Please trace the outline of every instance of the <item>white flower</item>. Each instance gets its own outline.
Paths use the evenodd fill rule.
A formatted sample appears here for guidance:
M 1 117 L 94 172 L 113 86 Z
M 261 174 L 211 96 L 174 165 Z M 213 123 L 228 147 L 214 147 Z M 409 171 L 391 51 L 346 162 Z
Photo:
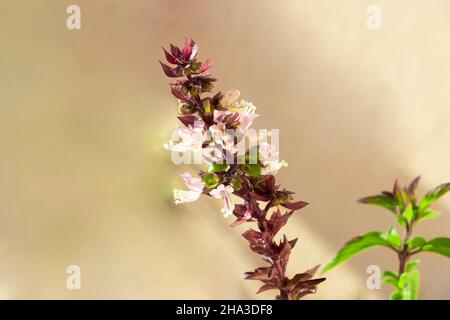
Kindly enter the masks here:
M 226 111 L 214 111 L 214 118 L 215 122 L 219 121 L 220 117 L 235 112 L 239 114 L 240 129 L 245 132 L 252 124 L 255 118 L 259 116 L 259 115 L 255 113 L 256 107 L 250 102 L 243 100 L 238 101 L 241 93 L 237 90 L 233 89 L 226 92 L 220 103 L 229 110 Z
M 224 206 L 221 211 L 223 213 L 224 217 L 228 217 L 228 216 L 233 214 L 233 211 L 235 207 L 234 203 L 231 200 L 231 196 L 234 191 L 233 187 L 229 185 L 227 186 L 222 185 L 224 184 L 220 184 L 217 188 L 210 191 L 211 196 L 212 196 L 217 199 L 223 199 L 224 201 Z
M 174 189 L 173 192 L 174 201 L 176 205 L 183 203 L 196 201 L 199 197 L 201 193 L 196 192 L 192 191 L 181 190 L 179 189 Z
M 224 118 L 222 117 L 232 113 L 230 111 L 222 110 L 214 110 L 213 117 L 214 122 L 217 124 L 223 123 L 219 120 Z
M 279 161 L 278 157 L 279 153 L 276 150 L 274 146 L 266 142 L 264 142 L 259 145 L 259 150 L 260 160 L 263 165 L 261 169 L 261 175 L 273 175 L 277 173 L 282 167 L 286 167 L 289 165 L 284 161 Z
M 228 156 L 229 157 L 233 155 L 238 151 L 238 149 L 235 144 L 234 137 L 234 130 L 226 130 L 225 126 L 221 121 L 218 124 L 210 126 L 209 130 L 211 134 L 211 142 L 208 146 L 206 151 L 213 160 L 217 162 L 222 161 L 226 161 Z
M 255 113 L 256 107 L 250 102 L 241 99 L 240 104 L 242 106 L 242 110 L 239 114 L 239 120 L 241 128 L 244 131 L 248 129 L 252 124 L 255 118 L 257 118 L 259 115 Z
M 203 121 L 196 121 L 194 126 L 184 127 L 177 126 L 172 134 L 171 140 L 167 143 L 164 144 L 164 148 L 171 151 L 177 152 L 196 151 L 201 149 L 204 138 L 204 125 Z
M 199 198 L 205 186 L 203 182 L 200 178 L 196 178 L 192 177 L 189 173 L 184 173 L 181 175 L 185 183 L 189 190 L 174 189 L 173 192 L 175 204 L 178 204 L 188 202 L 193 202 Z
M 288 166 L 288 162 L 287 164 L 284 160 L 282 161 L 267 161 L 263 162 L 264 167 L 261 168 L 261 174 L 264 175 L 275 175 L 282 167 L 286 167 Z
M 230 109 L 234 107 L 235 107 L 235 103 L 236 103 L 240 96 L 240 91 L 235 89 L 233 89 L 228 91 L 227 91 L 221 101 L 221 104 L 226 108 Z

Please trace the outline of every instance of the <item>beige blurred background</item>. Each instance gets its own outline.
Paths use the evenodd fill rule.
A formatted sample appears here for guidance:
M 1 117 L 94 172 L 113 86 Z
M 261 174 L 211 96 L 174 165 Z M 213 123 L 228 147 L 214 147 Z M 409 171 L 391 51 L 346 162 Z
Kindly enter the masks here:
M 179 172 L 196 169 L 172 165 L 169 153 L 162 148 L 176 122 L 176 102 L 170 94 L 157 60 L 162 58 L 161 46 L 173 42 L 181 44 L 186 36 L 194 38 L 200 45 L 200 58 L 214 58 L 213 75 L 219 78 L 217 89 L 238 88 L 262 113 L 255 126 L 262 128 L 280 128 L 281 155 L 290 165 L 279 173 L 278 181 L 312 204 L 291 220 L 285 231 L 290 237 L 300 237 L 289 268 L 291 274 L 328 261 L 346 240 L 369 230 L 385 230 L 395 221 L 387 211 L 357 204 L 355 199 L 389 188 L 397 177 L 405 183 L 422 173 L 421 192 L 450 179 L 450 111 L 449 107 L 450 1 L 436 1 L 259 1 L 215 1 L 21 0 L 0 3 L 0 298 L 58 298 L 214 299 L 271 298 L 275 292 L 256 296 L 257 283 L 243 280 L 243 273 L 261 265 L 260 258 L 248 250 L 246 241 L 239 236 L 245 228 L 230 229 L 218 210 L 220 203 L 204 198 L 193 204 L 175 207 L 172 202 L 172 188 L 182 186 Z M 389 290 L 371 291 L 366 288 L 366 266 L 376 263 L 383 268 L 398 269 L 392 252 L 377 248 L 330 272 L 314 299 L 349 299 L 386 298 Z M 422 299 L 450 299 L 450 262 L 442 256 L 422 255 Z M 424 222 L 416 231 L 425 237 L 450 236 L 450 198 L 446 197 L 435 208 L 444 212 L 438 220 Z M 79 4 L 82 14 L 82 30 L 69 32 L 65 26 L 67 5 Z M 378 4 L 382 11 L 382 30 L 367 30 L 366 10 L 369 4 Z M 81 266 L 81 291 L 66 289 L 66 267 L 72 264 Z

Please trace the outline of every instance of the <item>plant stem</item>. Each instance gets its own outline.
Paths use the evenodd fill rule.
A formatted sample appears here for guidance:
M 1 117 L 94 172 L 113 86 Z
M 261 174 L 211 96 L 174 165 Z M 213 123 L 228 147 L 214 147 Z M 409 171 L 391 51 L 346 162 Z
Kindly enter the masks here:
M 402 248 L 400 252 L 399 253 L 398 252 L 400 265 L 399 266 L 399 276 L 404 273 L 406 265 L 409 259 L 410 255 L 410 254 L 407 243 L 412 233 L 412 224 L 408 223 L 406 227 L 406 230 Z
M 262 211 L 258 204 L 255 200 L 250 200 L 250 204 L 255 212 L 257 213 L 256 216 L 258 220 L 258 227 L 261 233 L 266 232 L 267 228 L 268 221 L 266 217 L 268 210 L 273 207 L 272 201 L 269 201 L 264 209 Z M 279 277 L 279 285 L 278 289 L 280 293 L 279 298 L 281 300 L 292 300 L 292 297 L 284 282 L 285 278 L 284 271 Z M 275 261 L 271 258 L 270 259 L 275 265 Z M 267 244 L 271 246 L 271 243 Z

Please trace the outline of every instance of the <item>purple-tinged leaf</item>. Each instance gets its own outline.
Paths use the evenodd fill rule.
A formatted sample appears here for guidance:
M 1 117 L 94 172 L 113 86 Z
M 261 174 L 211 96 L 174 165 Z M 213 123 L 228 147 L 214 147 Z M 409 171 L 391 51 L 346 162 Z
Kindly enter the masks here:
M 298 299 L 308 294 L 312 294 L 315 293 L 319 284 L 326 280 L 326 278 L 317 278 L 319 279 L 315 279 L 303 281 L 300 282 L 292 289 L 296 298 Z
M 410 184 L 407 189 L 409 194 L 412 195 L 414 195 L 420 180 L 421 176 L 419 176 L 415 178 Z
M 196 43 L 192 41 L 193 45 L 192 46 L 192 51 L 189 58 L 191 60 L 195 58 L 198 52 L 198 47 Z
M 303 201 L 296 201 L 298 202 L 287 203 L 283 203 L 280 205 L 290 210 L 298 210 L 308 205 L 308 203 Z
M 290 280 L 289 285 L 289 286 L 294 287 L 298 282 L 303 281 L 309 280 L 315 275 L 318 270 L 320 266 L 321 265 L 318 265 L 313 268 L 308 270 L 303 273 L 299 274 L 297 274 Z
M 409 204 L 410 200 L 407 193 L 406 192 L 403 188 L 401 188 L 398 182 L 398 180 L 396 180 L 394 185 L 393 192 L 394 195 L 398 206 L 400 210 L 400 212 L 403 212 Z
M 359 204 L 360 203 L 379 206 L 383 207 L 395 213 L 396 211 L 397 204 L 395 200 L 389 196 L 388 196 L 384 194 L 380 194 L 382 195 L 377 195 L 365 197 L 358 200 Z
M 179 47 L 172 45 L 174 44 L 170 44 L 170 49 L 171 53 L 174 57 L 179 58 L 181 56 L 181 52 L 180 48 L 177 48 Z
M 271 226 L 271 236 L 275 236 L 282 227 L 286 224 L 288 219 L 290 218 L 294 211 L 291 211 L 281 215 L 281 211 L 278 209 L 272 213 L 269 222 Z
M 236 219 L 231 225 L 230 223 L 230 227 L 232 227 L 233 228 L 238 226 L 242 224 L 243 223 L 247 222 L 247 220 L 246 219 L 238 218 L 240 219 Z
M 166 76 L 174 78 L 174 77 L 178 77 L 178 76 L 175 70 L 160 61 L 160 63 L 164 72 L 166 75 Z
M 273 267 L 259 267 L 261 268 L 257 268 L 254 272 L 246 272 L 246 276 L 245 279 L 252 280 L 262 280 L 260 281 L 268 280 L 272 277 L 272 273 Z
M 393 200 L 395 200 L 395 197 L 393 193 L 388 191 L 382 191 L 381 194 L 388 197 Z
M 192 52 L 192 44 L 193 40 L 189 41 L 186 39 L 184 47 L 182 51 L 182 57 L 187 60 L 190 56 Z
M 198 73 L 202 73 L 206 71 L 212 67 L 212 60 L 210 59 L 208 59 L 202 63 L 198 71 Z
M 188 115 L 184 116 L 178 116 L 178 119 L 186 126 L 194 126 L 195 122 L 199 120 L 199 118 L 195 116 L 191 115 Z
M 286 235 L 284 235 L 282 244 L 283 246 L 281 251 L 279 255 L 280 258 L 282 259 L 286 259 L 286 262 L 290 254 L 292 248 L 289 242 L 286 237 Z
M 421 176 L 416 177 L 409 185 L 408 188 L 408 192 L 412 195 L 413 195 L 415 191 L 416 193 L 417 186 L 419 185 L 420 177 Z
M 164 48 L 162 48 L 164 52 L 165 56 L 165 57 L 167 61 L 168 62 L 172 64 L 177 64 L 180 62 L 177 59 Z
M 268 201 L 272 198 L 270 196 L 266 195 L 260 195 L 262 194 L 254 193 L 250 192 L 250 194 L 255 200 L 262 201 Z
M 269 284 L 263 284 L 265 285 L 261 286 L 257 292 L 257 294 L 261 293 L 265 291 L 274 289 L 278 289 L 279 288 L 275 285 Z
M 171 92 L 175 97 L 183 102 L 190 102 L 190 100 L 188 96 L 183 95 L 180 91 L 173 87 L 171 88 Z
M 290 240 L 289 243 L 291 247 L 291 249 L 294 248 L 298 240 L 298 238 L 297 238 Z

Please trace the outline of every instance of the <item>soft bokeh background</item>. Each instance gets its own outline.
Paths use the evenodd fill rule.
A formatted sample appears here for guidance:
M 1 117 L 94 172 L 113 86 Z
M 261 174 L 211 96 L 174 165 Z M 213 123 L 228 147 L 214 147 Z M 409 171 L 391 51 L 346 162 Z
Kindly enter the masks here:
M 213 74 L 219 78 L 218 89 L 237 88 L 259 108 L 258 128 L 280 128 L 281 156 L 291 164 L 278 175 L 279 182 L 312 204 L 294 217 L 285 231 L 291 237 L 300 237 L 289 270 L 294 273 L 327 261 L 348 238 L 372 229 L 386 230 L 395 219 L 381 209 L 356 204 L 355 199 L 390 187 L 397 177 L 404 183 L 422 173 L 421 192 L 450 179 L 450 111 L 449 107 L 450 5 L 449 1 L 344 1 L 252 1 L 244 0 L 214 1 L 20 0 L 0 3 L 0 298 L 213 298 L 271 298 L 273 293 L 256 296 L 257 283 L 242 280 L 242 273 L 262 264 L 259 257 L 249 252 L 240 228 L 231 230 L 219 212 L 220 203 L 204 198 L 196 203 L 174 207 L 171 196 L 172 188 L 182 186 L 178 173 L 195 168 L 175 167 L 162 147 L 175 124 L 176 105 L 157 62 L 162 54 L 160 47 L 171 42 L 182 43 L 185 36 L 194 38 L 200 45 L 200 56 L 214 58 Z M 369 291 L 366 287 L 366 266 L 373 264 L 396 269 L 397 261 L 391 252 L 375 248 L 332 272 L 313 299 L 385 298 L 388 291 Z M 422 298 L 450 299 L 450 263 L 445 258 L 431 254 L 422 256 Z M 444 212 L 438 220 L 425 222 L 416 231 L 426 237 L 450 235 L 450 198 L 444 198 L 435 208 Z M 66 30 L 66 6 L 76 2 L 82 9 L 82 31 Z M 382 30 L 376 31 L 366 29 L 366 8 L 373 3 L 382 8 Z M 73 263 L 81 267 L 83 289 L 71 291 L 66 288 L 66 268 Z

